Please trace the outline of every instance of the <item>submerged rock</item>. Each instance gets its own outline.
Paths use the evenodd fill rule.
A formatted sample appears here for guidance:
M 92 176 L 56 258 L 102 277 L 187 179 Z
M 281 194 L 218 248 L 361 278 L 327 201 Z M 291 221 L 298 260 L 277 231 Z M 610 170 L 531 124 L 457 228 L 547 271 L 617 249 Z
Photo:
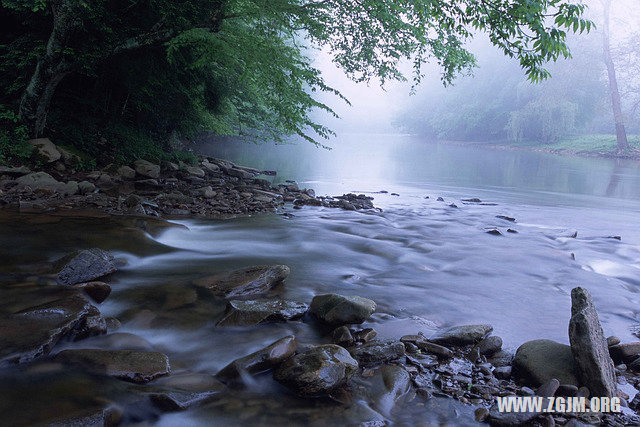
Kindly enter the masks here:
M 375 371 L 373 376 L 367 380 L 365 387 L 361 388 L 357 398 L 366 401 L 373 409 L 387 417 L 389 417 L 396 403 L 411 390 L 411 378 L 408 372 L 402 366 L 394 365 L 384 365 Z
M 75 286 L 81 289 L 93 300 L 98 303 L 101 303 L 107 299 L 111 292 L 111 287 L 107 284 L 103 282 L 95 281 L 93 282 L 82 283 L 75 285 Z
M 457 326 L 438 331 L 428 339 L 430 341 L 438 344 L 447 345 L 465 345 L 474 344 L 485 338 L 487 335 L 493 331 L 493 327 L 491 325 L 483 324 L 471 325 Z
M 38 357 L 48 354 L 58 341 L 63 338 L 71 339 L 101 334 L 106 332 L 106 326 L 99 312 L 78 289 L 56 286 L 34 288 L 9 291 L 4 296 L 5 300 L 0 305 L 0 366 L 12 363 L 20 363 L 30 361 Z
M 222 273 L 196 280 L 194 284 L 211 290 L 214 294 L 228 298 L 247 296 L 265 293 L 286 279 L 291 271 L 287 265 L 275 265 L 273 266 L 255 266 L 229 272 Z
M 294 354 L 297 347 L 297 342 L 294 336 L 288 336 L 278 340 L 266 347 L 244 357 L 235 360 L 228 365 L 216 374 L 216 378 L 224 382 L 234 381 L 240 378 L 244 373 L 255 374 L 272 369 Z
M 572 352 L 570 346 L 559 343 L 550 340 L 543 339 L 526 342 L 519 347 L 513 360 L 513 375 L 530 385 L 537 387 L 545 383 L 554 378 L 559 380 L 563 384 L 579 385 L 576 374 L 576 368 Z
M 616 395 L 616 380 L 613 363 L 609 354 L 608 348 L 598 316 L 590 294 L 583 288 L 577 287 L 572 290 L 571 295 L 572 300 L 571 317 L 569 325 L 569 337 L 573 356 L 577 366 L 577 371 L 583 385 L 587 387 L 594 396 L 612 397 Z
M 254 325 L 265 322 L 287 321 L 300 318 L 305 314 L 308 308 L 307 304 L 292 301 L 282 300 L 251 300 L 247 301 L 233 300 L 227 303 L 226 311 L 222 319 L 216 325 L 223 326 L 243 326 Z
M 369 299 L 356 296 L 345 296 L 334 294 L 317 295 L 312 300 L 310 308 L 310 313 L 323 322 L 331 325 L 338 326 L 349 324 L 360 324 L 367 320 L 376 308 L 376 303 Z
M 86 282 L 111 274 L 117 270 L 113 256 L 107 252 L 96 248 L 87 250 L 83 250 L 62 259 L 58 262 L 64 265 L 57 275 L 58 282 L 67 285 L 73 285 Z
M 302 353 L 293 356 L 279 366 L 274 372 L 274 379 L 291 389 L 296 393 L 302 396 L 313 396 L 326 394 L 345 383 L 358 369 L 358 364 L 343 347 L 331 344 L 327 344 L 314 347 Z
M 53 359 L 58 362 L 75 366 L 94 373 L 101 374 L 136 383 L 145 383 L 159 377 L 170 373 L 169 358 L 160 352 L 144 352 L 132 350 L 108 350 L 86 349 L 78 349 L 76 350 L 65 350 L 57 354 Z

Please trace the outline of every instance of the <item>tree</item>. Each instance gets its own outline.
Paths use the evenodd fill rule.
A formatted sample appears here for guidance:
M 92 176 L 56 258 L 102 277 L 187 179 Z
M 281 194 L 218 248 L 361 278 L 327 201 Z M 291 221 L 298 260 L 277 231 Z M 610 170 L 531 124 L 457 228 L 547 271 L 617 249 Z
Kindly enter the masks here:
M 612 54 L 610 32 L 611 8 L 611 0 L 600 0 L 603 7 L 603 26 L 602 31 L 603 57 L 607 72 L 609 83 L 609 89 L 616 130 L 616 137 L 618 150 L 622 152 L 628 150 L 629 148 L 622 109 L 622 105 L 615 65 L 612 58 Z
M 167 141 L 171 135 L 183 136 L 204 129 L 269 138 L 297 134 L 317 143 L 309 131 L 326 138 L 332 131 L 310 120 L 309 112 L 316 108 L 333 111 L 312 97 L 317 90 L 338 93 L 325 84 L 319 71 L 312 66 L 307 49 L 325 47 L 333 53 L 334 61 L 355 81 L 405 79 L 397 66 L 402 59 L 413 61 L 415 84 L 423 78 L 421 65 L 435 60 L 442 68 L 442 80 L 449 84 L 455 75 L 473 67 L 476 59 L 464 46 L 474 31 L 483 31 L 504 54 L 517 58 L 528 77 L 535 82 L 549 77 L 544 63 L 569 56 L 565 32 L 589 30 L 591 22 L 583 18 L 585 7 L 570 0 L 275 0 L 139 0 L 0 0 L 0 81 L 7 90 L 0 96 L 1 110 L 16 111 L 31 136 L 56 133 L 103 155 L 104 148 L 95 149 L 105 133 L 133 134 Z

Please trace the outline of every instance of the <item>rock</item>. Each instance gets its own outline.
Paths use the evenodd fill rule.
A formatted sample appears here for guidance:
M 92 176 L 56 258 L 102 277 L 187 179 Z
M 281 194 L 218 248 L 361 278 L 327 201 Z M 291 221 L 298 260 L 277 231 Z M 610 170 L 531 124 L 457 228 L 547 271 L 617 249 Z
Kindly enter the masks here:
M 155 179 L 159 178 L 160 174 L 160 166 L 149 162 L 144 160 L 138 160 L 134 163 L 136 174 L 140 175 L 148 178 Z
M 103 282 L 96 281 L 92 282 L 81 283 L 76 285 L 75 286 L 81 289 L 96 302 L 101 303 L 107 299 L 111 292 L 111 287 L 107 284 Z
M 497 336 L 489 336 L 478 343 L 479 351 L 481 355 L 490 356 L 496 353 L 501 350 L 502 346 L 502 339 Z
M 69 196 L 74 195 L 78 193 L 79 189 L 79 186 L 78 182 L 74 181 L 70 181 L 65 184 L 62 184 L 61 189 L 57 191 L 62 195 Z
M 436 333 L 429 338 L 429 341 L 439 344 L 448 345 L 465 345 L 474 344 L 485 338 L 493 329 L 492 325 L 482 324 L 476 325 L 469 325 L 452 327 L 444 330 L 436 331 Z
M 494 369 L 493 373 L 495 377 L 499 379 L 506 380 L 510 378 L 512 373 L 512 369 L 511 366 L 502 366 Z
M 369 366 L 388 362 L 399 359 L 405 355 L 405 348 L 403 343 L 399 341 L 379 341 L 375 340 L 363 345 L 354 347 L 350 349 L 351 355 L 361 364 L 365 366 Z
M 389 417 L 397 401 L 408 393 L 411 388 L 411 378 L 409 374 L 403 367 L 395 365 L 383 365 L 380 369 L 376 370 L 375 375 L 370 379 L 365 392 L 364 399 L 371 402 L 371 406 L 378 412 Z
M 125 350 L 148 351 L 152 351 L 153 349 L 152 345 L 145 339 L 137 335 L 131 333 L 117 332 L 94 338 L 89 341 L 92 343 L 98 343 L 100 347 L 104 347 L 110 350 Z
M 560 384 L 555 394 L 558 396 L 566 396 L 570 397 L 577 396 L 579 390 L 577 386 L 566 384 Z
M 57 275 L 57 279 L 60 284 L 71 285 L 87 282 L 110 274 L 117 270 L 113 256 L 107 252 L 96 248 L 87 250 L 83 250 L 62 259 L 58 263 L 64 265 Z
M 365 343 L 370 341 L 374 339 L 377 335 L 377 331 L 376 331 L 372 328 L 366 328 L 361 330 L 354 333 L 353 336 L 355 340 L 356 341 Z
M 497 367 L 511 366 L 514 355 L 511 353 L 501 350 L 488 358 L 488 361 L 493 365 Z
M 376 308 L 376 303 L 369 299 L 356 296 L 345 296 L 334 294 L 326 294 L 324 295 L 318 295 L 313 298 L 310 307 L 310 313 L 323 322 L 332 325 L 338 326 L 348 324 L 360 324 L 367 320 Z
M 187 372 L 177 375 L 173 375 L 161 378 L 153 383 L 154 389 L 160 389 L 163 391 L 157 391 L 151 394 L 150 397 L 155 406 L 165 411 L 178 411 L 185 410 L 192 406 L 199 404 L 216 394 L 225 389 L 224 385 L 214 377 L 208 374 L 192 373 Z
M 609 336 L 607 339 L 607 346 L 610 347 L 620 344 L 621 341 L 619 337 L 615 336 Z
M 232 300 L 227 303 L 226 311 L 222 319 L 216 325 L 223 326 L 241 326 L 254 325 L 265 322 L 284 321 L 296 319 L 302 317 L 306 312 L 309 307 L 305 304 L 292 301 L 282 300 L 250 300 L 246 301 Z
M 496 218 L 502 219 L 506 221 L 512 222 L 516 222 L 516 220 L 515 218 L 503 215 L 497 215 Z
M 554 396 L 560 385 L 560 383 L 557 379 L 553 378 L 542 385 L 537 389 L 535 395 L 543 397 L 550 397 Z M 577 392 L 577 387 L 576 390 Z
M 86 194 L 91 193 L 96 190 L 96 186 L 92 183 L 88 181 L 82 181 L 78 183 L 78 188 L 81 194 Z
M 216 374 L 216 378 L 224 382 L 229 382 L 237 380 L 241 378 L 243 374 L 255 374 L 269 370 L 274 368 L 290 357 L 295 353 L 297 346 L 297 342 L 294 336 L 288 336 L 274 342 L 268 346 L 249 355 L 235 360 L 228 365 Z
M 62 192 L 66 189 L 66 185 L 56 180 L 50 175 L 44 172 L 35 172 L 20 177 L 16 179 L 19 188 L 29 187 L 33 190 L 39 190 L 48 191 L 52 193 Z
M 47 163 L 51 163 L 56 161 L 60 159 L 62 155 L 55 145 L 47 138 L 40 138 L 28 141 L 29 144 L 34 147 L 36 155 L 36 159 L 42 162 Z
M 116 169 L 116 173 L 123 179 L 131 180 L 135 178 L 136 174 L 136 170 L 128 166 L 124 165 Z M 144 176 L 148 176 L 150 175 L 145 175 L 141 173 L 140 174 Z M 143 170 L 142 167 L 141 170 Z
M 434 354 L 440 358 L 447 359 L 451 358 L 455 355 L 451 350 L 446 347 L 433 343 L 427 341 L 423 339 L 415 341 L 415 344 L 422 350 L 428 353 Z
M 16 167 L 0 166 L 0 175 L 17 176 L 22 176 L 31 173 L 31 170 L 25 166 Z
M 72 365 L 93 373 L 111 376 L 120 379 L 136 383 L 145 383 L 159 377 L 170 373 L 169 359 L 164 354 L 157 352 L 145 352 L 130 350 L 108 350 L 86 349 L 79 349 L 75 350 L 65 350 L 57 354 L 53 359 L 57 362 Z
M 0 366 L 15 363 L 27 362 L 49 353 L 56 343 L 63 338 L 73 339 L 81 335 L 85 337 L 104 333 L 98 321 L 98 330 L 92 329 L 96 324 L 96 318 L 100 317 L 97 308 L 90 303 L 80 290 L 69 287 L 55 286 L 40 286 L 33 288 L 4 290 L 3 296 L 4 300 L 0 302 Z
M 186 166 L 184 169 L 189 175 L 198 177 L 203 178 L 205 177 L 205 173 L 203 169 L 193 166 Z
M 202 167 L 207 171 L 211 173 L 218 173 L 220 170 L 219 166 L 208 162 L 209 161 L 203 161 L 201 164 Z
M 609 347 L 609 352 L 611 357 L 615 363 L 627 363 L 632 361 L 636 359 L 640 354 L 640 342 L 634 342 L 632 343 L 617 344 Z
M 254 174 L 241 169 L 235 168 L 225 168 L 224 170 L 228 175 L 242 179 L 252 179 L 254 176 Z
M 314 347 L 302 353 L 293 356 L 280 365 L 274 372 L 274 379 L 291 389 L 301 396 L 313 396 L 326 394 L 345 383 L 358 369 L 358 364 L 343 347 L 331 344 Z
M 194 284 L 211 290 L 214 294 L 230 298 L 262 294 L 268 291 L 286 279 L 291 271 L 287 265 L 274 265 L 272 266 L 256 266 L 219 274 L 196 280 Z
M 558 379 L 563 384 L 579 385 L 576 375 L 576 368 L 570 346 L 549 340 L 541 339 L 526 342 L 519 347 L 513 360 L 513 375 L 527 384 L 537 387 L 545 383 L 554 378 Z
M 589 292 L 583 288 L 577 287 L 571 291 L 572 307 L 571 311 L 572 315 L 569 324 L 569 338 L 573 355 L 577 366 L 577 371 L 582 384 L 586 386 L 595 396 L 612 397 L 616 396 L 616 380 L 613 362 L 610 356 L 598 315 Z
M 502 232 L 500 230 L 496 229 L 490 229 L 485 232 L 488 234 L 498 236 L 502 236 Z
M 513 412 L 500 412 L 497 407 L 497 404 L 490 409 L 488 417 L 486 417 L 485 422 L 488 422 L 491 426 L 502 427 L 508 427 L 528 425 L 528 423 L 534 419 L 539 413 L 535 412 L 521 412 L 517 413 Z
M 351 333 L 351 332 L 347 326 L 341 326 L 337 328 L 332 332 L 332 338 L 334 343 L 339 345 L 346 346 L 350 345 L 354 343 L 354 338 Z

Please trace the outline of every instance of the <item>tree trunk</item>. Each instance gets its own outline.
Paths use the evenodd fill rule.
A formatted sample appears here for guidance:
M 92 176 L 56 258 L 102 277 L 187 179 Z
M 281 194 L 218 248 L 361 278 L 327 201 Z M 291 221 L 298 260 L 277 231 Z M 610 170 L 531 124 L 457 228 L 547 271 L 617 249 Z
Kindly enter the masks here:
M 51 2 L 53 21 L 53 29 L 48 40 L 45 53 L 39 60 L 27 87 L 21 99 L 19 113 L 22 120 L 28 126 L 31 136 L 35 138 L 41 136 L 46 124 L 46 120 L 52 98 L 59 83 L 72 70 L 72 65 L 68 60 L 64 51 L 72 34 L 80 22 L 80 15 L 78 11 L 78 0 L 56 0 Z
M 609 82 L 609 87 L 616 130 L 617 146 L 619 152 L 628 150 L 629 148 L 621 105 L 621 99 L 619 91 L 615 67 L 611 54 L 610 37 L 610 18 L 611 0 L 604 0 L 603 3 L 604 10 L 603 41 L 604 60 L 607 70 Z

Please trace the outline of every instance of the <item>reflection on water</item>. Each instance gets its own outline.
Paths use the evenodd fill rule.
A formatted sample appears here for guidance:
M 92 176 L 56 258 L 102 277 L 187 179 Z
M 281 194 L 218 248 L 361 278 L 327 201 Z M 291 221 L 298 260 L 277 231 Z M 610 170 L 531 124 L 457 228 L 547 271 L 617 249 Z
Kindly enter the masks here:
M 328 338 L 309 321 L 218 329 L 214 325 L 224 309 L 224 303 L 190 286 L 193 279 L 216 272 L 257 264 L 288 264 L 293 274 L 275 294 L 307 303 L 317 293 L 332 292 L 369 297 L 378 303 L 378 311 L 365 326 L 374 327 L 382 337 L 432 331 L 436 326 L 490 322 L 511 350 L 528 339 L 547 338 L 567 343 L 571 288 L 582 285 L 592 291 L 607 335 L 614 334 L 631 341 L 631 328 L 640 321 L 640 233 L 636 223 L 640 212 L 640 168 L 637 163 L 560 157 L 517 151 L 505 151 L 450 145 L 422 144 L 406 137 L 351 136 L 329 153 L 309 146 L 254 147 L 225 144 L 207 148 L 209 153 L 251 166 L 279 171 L 278 180 L 295 179 L 321 193 L 334 194 L 350 191 L 375 192 L 383 189 L 400 195 L 372 194 L 383 212 L 362 213 L 307 207 L 290 217 L 273 214 L 222 221 L 188 220 L 160 232 L 146 223 L 82 219 L 56 218 L 51 220 L 6 218 L 0 222 L 1 272 L 8 272 L 21 264 L 47 262 L 78 247 L 97 246 L 112 250 L 126 265 L 111 277 L 113 295 L 99 307 L 104 314 L 119 317 L 123 322 L 122 332 L 133 332 L 170 357 L 174 369 L 214 373 L 229 362 L 286 335 L 296 335 L 303 344 L 325 342 Z M 264 401 L 255 408 L 272 408 L 274 423 L 280 410 L 274 406 L 272 383 L 257 382 L 249 397 L 239 394 L 221 397 L 223 403 L 160 418 L 160 425 L 205 424 L 213 418 L 229 425 L 247 401 Z M 471 415 L 447 403 L 432 416 L 450 418 L 462 413 L 458 423 L 469 422 Z M 301 414 L 324 402 L 302 403 L 292 400 L 289 405 Z M 429 411 L 414 406 L 401 416 L 417 420 Z M 344 422 L 348 416 L 321 409 L 333 423 Z M 66 346 L 106 346 L 99 338 Z M 489 204 L 466 203 L 462 199 L 476 196 Z M 504 214 L 517 219 L 513 224 L 495 216 Z M 501 237 L 485 233 L 491 227 L 501 230 Z

